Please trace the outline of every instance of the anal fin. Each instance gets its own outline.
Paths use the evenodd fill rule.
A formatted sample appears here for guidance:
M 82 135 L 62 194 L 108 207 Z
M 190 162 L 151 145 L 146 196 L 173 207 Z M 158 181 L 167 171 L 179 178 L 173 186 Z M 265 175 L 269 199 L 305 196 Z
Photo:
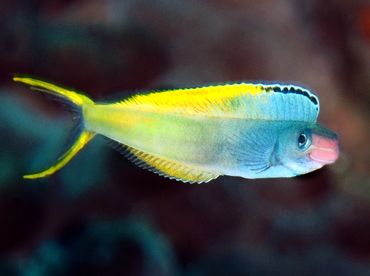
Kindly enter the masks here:
M 192 167 L 178 162 L 168 160 L 136 149 L 128 146 L 123 145 L 117 142 L 110 143 L 114 148 L 122 153 L 131 161 L 140 167 L 148 170 L 165 177 L 186 183 L 197 183 L 199 184 L 208 182 L 218 177 L 219 175 L 213 172 L 209 172 L 201 169 Z

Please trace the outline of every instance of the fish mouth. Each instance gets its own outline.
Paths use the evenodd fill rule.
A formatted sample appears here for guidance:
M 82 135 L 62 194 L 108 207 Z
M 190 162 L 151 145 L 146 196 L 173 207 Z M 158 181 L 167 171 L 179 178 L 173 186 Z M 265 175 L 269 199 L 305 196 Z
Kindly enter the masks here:
M 336 139 L 332 139 L 324 137 L 317 135 L 313 135 L 312 138 L 312 143 L 311 150 L 309 154 L 309 157 L 311 161 L 321 164 L 322 166 L 324 165 L 333 163 L 338 159 L 339 155 L 339 151 L 338 140 Z
M 334 163 L 338 158 L 340 153 L 331 149 L 320 148 L 316 148 L 309 154 L 310 160 L 323 165 Z

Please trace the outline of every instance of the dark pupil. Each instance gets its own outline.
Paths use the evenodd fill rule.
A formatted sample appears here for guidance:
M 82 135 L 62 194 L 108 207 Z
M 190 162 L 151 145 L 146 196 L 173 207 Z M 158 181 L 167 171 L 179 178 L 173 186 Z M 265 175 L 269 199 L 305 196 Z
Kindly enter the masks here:
M 302 145 L 306 142 L 306 135 L 302 134 L 301 134 L 298 139 L 299 144 Z

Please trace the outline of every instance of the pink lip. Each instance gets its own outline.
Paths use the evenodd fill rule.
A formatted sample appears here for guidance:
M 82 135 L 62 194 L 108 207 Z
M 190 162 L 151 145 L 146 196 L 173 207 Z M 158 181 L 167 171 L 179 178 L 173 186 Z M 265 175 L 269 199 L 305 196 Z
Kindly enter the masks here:
M 309 153 L 310 160 L 319 163 L 323 165 L 327 164 L 331 164 L 337 160 L 339 156 L 339 152 L 338 141 L 333 139 L 325 138 L 318 135 L 313 134 L 312 137 L 312 144 L 310 154 Z
M 315 153 L 311 152 L 309 156 L 311 160 L 322 164 L 324 165 L 326 164 L 330 164 L 335 162 L 339 156 L 339 152 L 329 151 L 327 149 L 323 150 L 319 149 L 314 149 Z M 318 151 L 323 151 L 319 153 Z

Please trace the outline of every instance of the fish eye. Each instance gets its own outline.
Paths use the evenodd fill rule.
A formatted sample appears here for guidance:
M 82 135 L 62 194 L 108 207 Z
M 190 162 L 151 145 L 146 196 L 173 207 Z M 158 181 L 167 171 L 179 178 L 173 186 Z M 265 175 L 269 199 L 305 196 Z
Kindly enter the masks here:
M 298 144 L 298 148 L 301 150 L 305 150 L 311 145 L 311 141 L 309 133 L 308 134 L 306 130 L 305 132 L 302 132 L 298 137 L 298 141 L 297 139 Z

